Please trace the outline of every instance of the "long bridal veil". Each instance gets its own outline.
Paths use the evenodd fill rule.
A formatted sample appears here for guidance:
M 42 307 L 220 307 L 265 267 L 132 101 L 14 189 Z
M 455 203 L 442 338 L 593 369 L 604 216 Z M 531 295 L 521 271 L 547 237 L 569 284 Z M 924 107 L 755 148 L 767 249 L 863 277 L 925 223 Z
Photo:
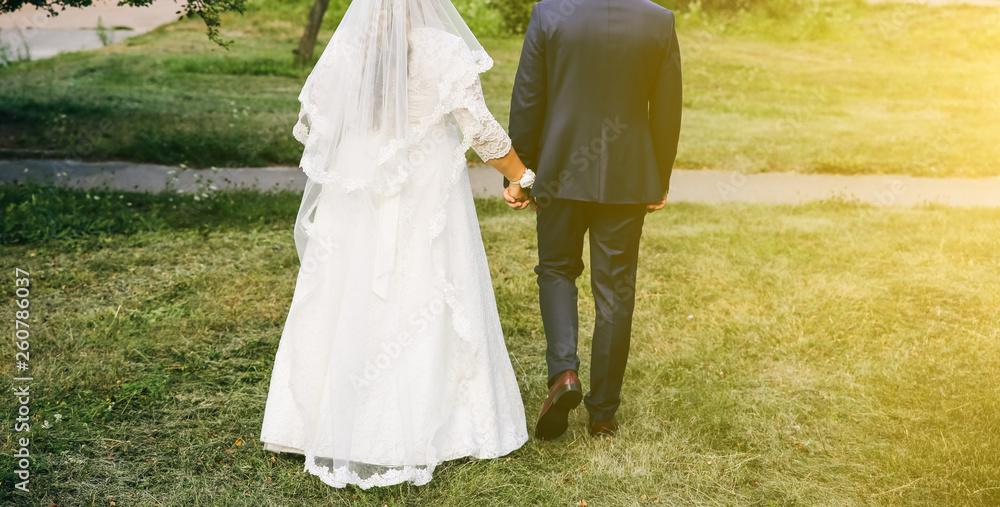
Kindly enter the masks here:
M 337 184 L 347 191 L 361 190 L 384 195 L 396 194 L 406 180 L 413 165 L 407 155 L 407 149 L 422 142 L 428 126 L 460 106 L 463 88 L 492 66 L 492 61 L 449 0 L 353 0 L 298 96 L 302 108 L 292 134 L 305 146 L 299 165 L 310 179 L 296 220 L 295 239 L 300 258 L 309 239 L 315 205 L 324 185 Z M 407 89 L 407 60 L 410 42 L 408 33 L 422 28 L 438 30 L 458 37 L 468 49 L 473 61 L 471 66 L 444 76 L 438 86 L 439 103 L 433 114 L 413 127 L 408 118 Z

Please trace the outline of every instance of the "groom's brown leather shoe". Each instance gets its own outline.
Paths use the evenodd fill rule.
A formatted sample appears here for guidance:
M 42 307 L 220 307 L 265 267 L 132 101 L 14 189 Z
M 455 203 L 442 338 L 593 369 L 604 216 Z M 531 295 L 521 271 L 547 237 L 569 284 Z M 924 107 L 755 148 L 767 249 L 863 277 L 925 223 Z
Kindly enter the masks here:
M 591 436 L 606 435 L 612 435 L 618 428 L 618 423 L 616 417 L 612 416 L 611 420 L 607 421 L 601 421 L 595 420 L 592 414 L 589 417 L 589 423 L 588 428 Z
M 568 426 L 568 412 L 579 405 L 583 397 L 581 385 L 575 370 L 566 370 L 559 375 L 550 388 L 549 394 L 543 406 L 536 424 L 536 436 L 541 439 L 546 440 L 557 438 L 565 432 Z

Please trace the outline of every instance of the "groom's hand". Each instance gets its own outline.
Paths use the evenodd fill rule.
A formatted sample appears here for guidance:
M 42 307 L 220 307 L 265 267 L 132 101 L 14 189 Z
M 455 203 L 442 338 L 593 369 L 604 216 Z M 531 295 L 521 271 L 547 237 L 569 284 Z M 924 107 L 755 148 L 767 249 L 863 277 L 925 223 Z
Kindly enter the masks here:
M 648 214 L 649 213 L 663 209 L 665 206 L 667 198 L 667 194 L 665 193 L 663 198 L 660 202 L 652 203 L 647 204 L 646 210 Z
M 518 185 L 516 184 L 511 184 L 503 190 L 503 194 L 505 201 L 510 208 L 517 210 L 522 210 L 528 207 L 531 202 L 530 194 Z

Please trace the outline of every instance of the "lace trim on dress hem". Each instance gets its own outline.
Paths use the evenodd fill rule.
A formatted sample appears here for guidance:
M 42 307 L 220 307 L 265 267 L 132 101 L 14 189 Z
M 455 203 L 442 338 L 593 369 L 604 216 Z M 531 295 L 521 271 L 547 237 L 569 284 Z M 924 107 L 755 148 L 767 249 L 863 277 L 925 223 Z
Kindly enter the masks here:
M 363 489 L 379 486 L 389 486 L 408 481 L 417 486 L 427 484 L 432 478 L 435 465 L 417 466 L 388 467 L 376 465 L 361 465 L 373 473 L 363 477 L 349 465 L 335 466 L 331 467 L 317 464 L 315 455 L 306 454 L 304 470 L 317 476 L 323 482 L 333 487 L 342 488 L 352 483 Z
M 504 442 L 493 449 L 483 450 L 464 449 L 440 458 L 434 464 L 393 466 L 361 463 L 357 462 L 346 462 L 342 465 L 337 465 L 335 460 L 328 458 L 319 458 L 310 452 L 294 451 L 305 455 L 304 470 L 317 476 L 325 483 L 333 487 L 342 488 L 349 484 L 353 484 L 363 489 L 379 486 L 389 486 L 408 481 L 417 486 L 427 484 L 433 477 L 433 472 L 440 463 L 467 457 L 479 459 L 491 459 L 506 455 L 522 446 L 528 438 L 518 438 L 513 435 L 506 435 Z M 316 463 L 317 459 L 331 462 L 332 466 Z M 366 473 L 364 477 L 353 468 L 363 468 Z

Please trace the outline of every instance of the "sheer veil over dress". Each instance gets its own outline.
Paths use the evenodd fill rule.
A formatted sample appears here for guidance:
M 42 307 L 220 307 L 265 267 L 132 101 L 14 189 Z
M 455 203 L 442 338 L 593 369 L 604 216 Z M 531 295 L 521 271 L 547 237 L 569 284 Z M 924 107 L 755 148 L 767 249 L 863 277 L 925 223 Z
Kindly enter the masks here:
M 430 481 L 436 464 L 461 457 L 493 458 L 520 448 L 528 439 L 523 404 L 504 341 L 466 168 L 465 153 L 471 147 L 485 160 L 502 157 L 510 150 L 510 139 L 485 106 L 479 76 L 493 64 L 449 0 L 354 0 L 299 94 L 301 109 L 293 134 L 304 146 L 300 167 L 309 175 L 293 234 L 300 263 L 295 290 L 275 357 L 260 438 L 266 450 L 304 454 L 306 470 L 335 488 L 353 484 L 364 488 L 410 482 L 419 485 Z

